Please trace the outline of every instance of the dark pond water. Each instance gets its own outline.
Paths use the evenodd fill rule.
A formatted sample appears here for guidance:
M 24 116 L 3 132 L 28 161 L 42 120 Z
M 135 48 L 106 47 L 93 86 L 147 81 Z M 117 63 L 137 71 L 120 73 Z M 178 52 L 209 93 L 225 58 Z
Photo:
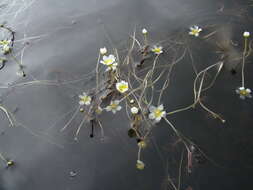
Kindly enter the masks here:
M 95 138 L 89 138 L 91 128 L 87 127 L 82 129 L 76 140 L 74 134 L 82 119 L 81 115 L 77 115 L 67 130 L 60 132 L 61 128 L 70 120 L 72 115 L 78 108 L 78 95 L 95 84 L 94 70 L 96 66 L 97 53 L 98 49 L 105 46 L 109 49 L 116 48 L 123 54 L 129 41 L 129 36 L 134 30 L 139 31 L 144 27 L 149 30 L 151 43 L 163 42 L 165 48 L 170 40 L 179 39 L 178 34 L 187 33 L 189 27 L 196 24 L 204 28 L 208 27 L 220 29 L 217 41 L 232 40 L 236 45 L 233 53 L 241 53 L 242 45 L 242 31 L 253 31 L 251 1 L 165 0 L 90 0 L 62 1 L 4 0 L 0 2 L 0 22 L 5 22 L 16 32 L 14 54 L 23 62 L 27 76 L 23 78 L 16 75 L 17 63 L 9 61 L 0 72 L 0 86 L 1 104 L 14 114 L 19 126 L 10 127 L 5 115 L 0 112 L 0 152 L 8 159 L 13 159 L 16 165 L 7 169 L 2 161 L 0 167 L 0 190 L 7 190 L 107 190 L 135 190 L 174 189 L 169 185 L 168 178 L 177 184 L 179 165 L 183 148 L 176 144 L 177 139 L 172 131 L 164 121 L 158 124 L 151 135 L 148 148 L 144 150 L 143 155 L 146 165 L 145 171 L 136 170 L 135 165 L 138 151 L 135 139 L 127 137 L 129 126 L 128 119 L 121 113 L 116 117 L 106 113 L 103 117 L 105 137 L 101 138 L 99 130 L 95 130 Z M 193 110 L 179 113 L 171 116 L 170 121 L 186 136 L 198 145 L 208 158 L 199 158 L 199 163 L 195 163 L 191 174 L 187 173 L 184 158 L 182 169 L 181 189 L 194 190 L 213 189 L 218 190 L 251 189 L 253 184 L 253 156 L 252 99 L 240 100 L 234 91 L 240 84 L 240 65 L 228 59 L 225 68 L 220 74 L 214 86 L 204 94 L 203 101 L 226 119 L 226 124 L 214 119 L 199 107 Z M 193 83 L 195 76 L 191 64 L 191 58 L 186 56 L 184 60 L 174 68 L 169 90 L 164 94 L 163 103 L 168 110 L 174 110 L 193 102 Z M 201 70 L 217 61 L 215 42 L 211 40 L 204 42 L 196 38 L 188 41 L 197 70 Z M 249 56 L 245 71 L 246 85 L 253 89 L 252 78 L 253 65 Z M 48 80 L 62 82 L 61 85 L 17 85 L 32 80 Z M 237 74 L 231 75 L 230 68 L 235 68 Z M 166 63 L 166 55 L 162 59 Z

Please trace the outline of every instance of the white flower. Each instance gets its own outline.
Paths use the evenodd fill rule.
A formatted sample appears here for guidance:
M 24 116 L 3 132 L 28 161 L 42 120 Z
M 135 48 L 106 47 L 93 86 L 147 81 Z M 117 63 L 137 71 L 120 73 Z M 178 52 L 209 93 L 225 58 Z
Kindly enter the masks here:
M 249 88 L 245 89 L 245 87 L 238 87 L 240 88 L 236 89 L 236 93 L 239 94 L 241 99 L 245 99 L 247 97 L 248 98 L 252 98 L 251 91 Z
M 107 67 L 106 71 L 115 70 L 116 70 L 118 63 L 116 63 L 116 62 L 112 64 L 107 66 Z
M 195 35 L 193 36 L 198 37 L 200 32 L 203 30 L 198 26 L 194 25 L 195 26 L 190 27 L 189 35 Z
M 130 102 L 132 104 L 135 102 L 134 99 L 131 99 Z
M 122 80 L 122 81 L 116 83 L 116 89 L 121 93 L 123 93 L 127 91 L 128 89 L 128 83 L 127 82 Z
M 103 58 L 104 59 L 99 62 L 105 65 L 108 66 L 109 66 L 113 64 L 116 60 L 116 57 L 114 55 L 110 54 L 109 56 L 105 56 L 104 54 Z
M 148 32 L 144 27 L 142 30 L 142 34 L 146 35 Z
M 142 170 L 146 167 L 145 166 L 144 162 L 140 161 L 142 160 L 137 160 L 136 167 L 137 169 Z
M 250 32 L 246 31 L 243 33 L 243 35 L 246 39 L 247 38 L 250 36 Z
M 150 50 L 153 52 L 158 55 L 164 52 L 161 50 L 164 48 L 161 46 L 156 46 L 156 45 Z
M 110 112 L 108 111 L 112 111 L 114 115 L 117 111 L 120 111 L 121 110 L 121 106 L 119 104 L 119 100 L 113 100 L 115 101 L 111 101 L 110 105 L 105 108 L 106 110 L 106 111 Z
M 81 105 L 90 105 L 91 101 L 91 97 L 89 96 L 84 92 L 83 91 L 83 95 L 79 95 L 80 100 L 79 103 Z
M 105 55 L 107 52 L 107 51 L 106 47 L 102 47 L 104 48 L 100 48 L 100 53 L 101 55 Z
M 11 40 L 1 40 L 0 43 L 0 47 L 1 45 L 2 50 L 4 53 L 5 54 L 9 52 L 10 52 L 11 48 L 10 46 L 11 44 Z
M 132 107 L 131 110 L 132 115 L 133 114 L 137 114 L 139 111 L 140 110 L 136 107 Z
M 154 122 L 159 122 L 163 116 L 164 117 L 166 115 L 166 111 L 165 113 L 163 105 L 159 105 L 158 107 L 152 106 L 150 106 L 149 110 L 149 112 L 150 110 L 149 119 L 154 120 L 156 121 Z

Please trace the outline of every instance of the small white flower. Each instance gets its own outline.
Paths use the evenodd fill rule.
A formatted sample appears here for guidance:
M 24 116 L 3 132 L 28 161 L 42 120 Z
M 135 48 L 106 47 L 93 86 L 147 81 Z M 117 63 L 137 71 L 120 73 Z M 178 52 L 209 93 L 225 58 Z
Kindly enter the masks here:
M 89 96 L 84 92 L 83 91 L 83 95 L 79 95 L 80 100 L 79 103 L 81 105 L 90 105 L 91 101 L 91 97 Z
M 243 35 L 246 39 L 247 38 L 250 36 L 250 32 L 246 31 L 243 33 Z
M 136 167 L 137 169 L 142 170 L 146 167 L 145 166 L 144 162 L 140 161 L 142 160 L 137 160 Z
M 164 52 L 163 51 L 162 49 L 164 48 L 161 46 L 157 46 L 155 45 L 151 50 L 152 52 L 158 55 Z
M 128 83 L 127 82 L 122 80 L 122 81 L 116 83 L 116 89 L 121 93 L 123 93 L 127 91 L 128 89 Z
M 104 59 L 99 62 L 105 65 L 108 66 L 109 66 L 113 64 L 116 60 L 116 57 L 114 55 L 110 54 L 109 56 L 105 56 L 104 54 L 103 58 Z
M 148 32 L 144 27 L 142 30 L 142 34 L 146 35 Z
M 134 99 L 131 99 L 130 102 L 132 104 L 135 102 Z
M 166 111 L 165 113 L 163 105 L 159 105 L 158 107 L 152 106 L 150 106 L 149 110 L 149 112 L 150 110 L 149 119 L 154 120 L 156 121 L 154 122 L 159 122 L 163 116 L 164 117 L 166 115 Z
M 251 91 L 249 88 L 245 89 L 245 87 L 238 87 L 240 88 L 236 89 L 236 93 L 240 95 L 240 98 L 244 100 L 247 96 L 247 98 L 252 98 Z
M 115 101 L 111 101 L 110 106 L 109 104 L 106 108 L 105 107 L 106 111 L 110 112 L 108 111 L 112 111 L 114 115 L 117 111 L 120 111 L 122 107 L 119 105 L 119 100 L 113 100 Z
M 105 55 L 107 52 L 107 51 L 106 47 L 102 47 L 104 48 L 100 48 L 100 53 L 101 55 Z
M 11 40 L 1 40 L 0 43 L 0 45 L 4 54 L 9 53 L 11 49 L 10 44 L 11 46 Z
M 116 63 L 116 62 L 112 64 L 107 66 L 107 67 L 106 71 L 115 70 L 116 70 L 118 63 Z
M 198 27 L 200 26 L 193 25 L 195 26 L 190 27 L 189 35 L 194 35 L 192 36 L 198 37 L 200 32 L 202 31 L 202 28 Z
M 140 110 L 136 107 L 132 107 L 131 110 L 132 115 L 133 114 L 137 114 L 139 111 Z

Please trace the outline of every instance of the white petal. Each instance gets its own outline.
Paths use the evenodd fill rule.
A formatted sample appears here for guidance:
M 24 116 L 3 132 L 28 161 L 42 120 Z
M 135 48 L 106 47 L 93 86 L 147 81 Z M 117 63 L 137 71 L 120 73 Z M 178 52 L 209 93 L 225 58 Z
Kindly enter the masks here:
M 149 115 L 149 119 L 155 119 L 155 117 L 154 113 L 150 113 Z
M 245 90 L 245 88 L 243 87 L 239 87 L 239 90 Z
M 245 96 L 241 95 L 240 94 L 240 98 L 244 100 L 245 98 Z
M 107 112 L 111 111 L 112 110 L 110 106 L 108 106 L 105 108 Z
M 157 108 L 154 106 L 150 106 L 149 109 L 150 112 L 152 112 Z
M 113 103 L 115 104 L 119 104 L 121 102 L 118 100 L 114 100 Z
M 164 108 L 163 104 L 159 105 L 158 108 L 159 110 L 163 110 Z
M 121 106 L 117 106 L 116 110 L 119 111 L 120 111 L 122 107 Z
M 246 90 L 247 93 L 251 93 L 251 91 L 248 87 Z
M 161 117 L 156 117 L 155 120 L 157 122 L 159 122 L 161 119 Z
M 84 105 L 84 102 L 83 101 L 79 101 L 80 106 L 81 105 Z
M 85 101 L 85 105 L 90 105 L 90 101 L 87 101 L 86 103 Z

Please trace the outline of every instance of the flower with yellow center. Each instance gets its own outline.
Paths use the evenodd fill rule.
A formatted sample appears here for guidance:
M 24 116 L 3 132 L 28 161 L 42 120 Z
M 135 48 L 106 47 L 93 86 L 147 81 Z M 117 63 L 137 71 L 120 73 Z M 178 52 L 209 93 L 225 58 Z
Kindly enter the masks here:
M 240 88 L 236 89 L 236 93 L 239 94 L 241 99 L 245 99 L 247 97 L 248 98 L 252 98 L 251 91 L 249 88 L 245 89 L 245 87 L 238 87 Z
M 110 106 L 109 104 L 106 108 L 105 107 L 106 111 L 110 112 L 108 111 L 112 111 L 114 115 L 117 111 L 120 111 L 122 107 L 119 105 L 119 100 L 113 100 L 115 101 L 111 101 Z
M 84 92 L 83 91 L 83 95 L 79 95 L 80 100 L 79 103 L 81 105 L 90 105 L 91 101 L 91 97 L 89 96 Z
M 151 50 L 152 52 L 158 55 L 164 52 L 163 51 L 162 49 L 164 48 L 161 46 L 157 46 L 155 45 Z
M 10 44 L 11 44 L 11 40 L 1 40 L 0 43 L 0 45 L 4 54 L 9 53 L 11 49 Z
M 109 66 L 113 64 L 114 62 L 115 64 L 116 58 L 114 55 L 110 54 L 109 56 L 104 55 L 103 58 L 104 59 L 99 62 L 103 64 L 105 64 L 103 65 Z
M 122 81 L 116 83 L 116 89 L 121 93 L 125 93 L 128 89 L 128 82 L 122 80 Z
M 149 119 L 154 120 L 156 121 L 154 122 L 159 122 L 163 116 L 164 117 L 166 115 L 166 111 L 165 113 L 163 105 L 159 105 L 158 107 L 152 106 L 150 106 L 149 110 L 149 112 L 150 110 Z
M 145 166 L 144 162 L 140 161 L 142 160 L 137 160 L 136 167 L 137 169 L 142 170 L 146 167 Z
M 192 36 L 198 37 L 200 32 L 203 30 L 198 26 L 194 25 L 195 26 L 190 27 L 189 35 L 194 35 Z

